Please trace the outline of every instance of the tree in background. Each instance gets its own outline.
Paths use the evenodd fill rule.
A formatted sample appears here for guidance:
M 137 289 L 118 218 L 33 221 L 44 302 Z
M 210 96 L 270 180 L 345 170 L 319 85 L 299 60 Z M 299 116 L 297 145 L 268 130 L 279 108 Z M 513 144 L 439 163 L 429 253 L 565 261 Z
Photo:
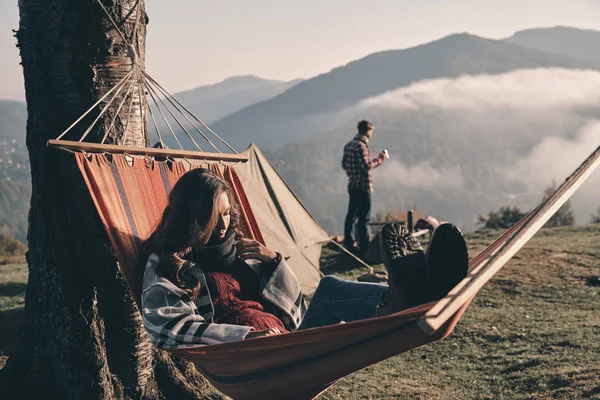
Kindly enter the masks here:
M 600 206 L 599 206 L 596 212 L 596 213 L 591 215 L 590 223 L 594 224 L 599 223 L 600 223 Z
M 481 224 L 486 229 L 508 229 L 514 225 L 528 213 L 522 212 L 517 206 L 502 206 L 498 211 L 492 211 L 486 216 L 478 215 L 478 224 Z
M 570 226 L 574 225 L 575 219 L 574 214 L 572 210 L 570 200 L 568 200 L 550 219 L 545 225 L 545 227 L 551 227 Z M 557 183 L 553 180 L 549 186 L 544 190 L 543 200 L 545 200 L 551 196 L 557 188 Z
M 26 296 L 25 316 L 17 349 L 0 372 L 0 395 L 2 399 L 188 399 L 219 397 L 191 364 L 152 346 L 142 324 L 141 315 L 116 260 L 105 231 L 72 154 L 51 149 L 46 146 L 47 141 L 56 137 L 127 74 L 133 68 L 127 45 L 111 25 L 101 6 L 102 3 L 136 50 L 141 69 L 145 58 L 146 20 L 144 0 L 19 0 L 20 17 L 19 29 L 16 35 L 24 73 L 28 116 L 26 141 L 30 159 L 32 190 L 29 218 L 27 260 L 29 272 Z M 117 108 L 122 101 L 145 102 L 145 97 L 139 91 L 123 95 L 109 107 L 106 117 L 91 130 L 85 141 L 100 142 L 114 117 L 116 129 L 110 131 L 109 143 L 120 142 L 127 129 L 127 145 L 144 147 L 148 144 L 144 118 L 138 106 L 129 119 L 127 107 Z M 77 141 L 87 126 L 79 126 L 64 139 Z
M 25 256 L 27 249 L 25 245 L 10 234 L 0 234 L 0 264 L 4 264 L 16 262 L 24 262 Z

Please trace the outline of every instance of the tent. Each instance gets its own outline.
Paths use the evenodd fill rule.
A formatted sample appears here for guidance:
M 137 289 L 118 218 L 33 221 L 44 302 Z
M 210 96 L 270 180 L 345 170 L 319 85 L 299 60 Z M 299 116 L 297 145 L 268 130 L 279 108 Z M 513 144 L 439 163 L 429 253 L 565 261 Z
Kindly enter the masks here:
M 252 144 L 241 154 L 248 157 L 248 162 L 237 164 L 235 168 L 245 189 L 249 201 L 267 246 L 281 253 L 291 267 L 298 279 L 304 293 L 313 293 L 320 279 L 319 261 L 321 252 L 322 243 L 329 241 L 330 237 L 318 224 L 255 144 Z

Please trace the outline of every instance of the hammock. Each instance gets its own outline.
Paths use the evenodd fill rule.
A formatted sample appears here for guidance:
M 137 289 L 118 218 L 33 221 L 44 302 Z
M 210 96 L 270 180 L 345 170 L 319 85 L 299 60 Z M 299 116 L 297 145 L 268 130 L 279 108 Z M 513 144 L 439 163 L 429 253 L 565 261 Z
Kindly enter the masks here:
M 240 228 L 245 236 L 265 243 L 234 166 L 222 162 L 242 162 L 246 160 L 142 70 L 135 56 L 135 50 L 130 46 L 132 57 L 132 70 L 55 140 L 49 141 L 49 145 L 72 151 L 135 299 L 140 302 L 142 271 L 137 271 L 142 243 L 159 221 L 174 183 L 190 168 L 195 167 L 186 159 L 215 160 L 220 162 L 207 165 L 231 185 L 235 199 L 242 208 Z M 273 398 L 306 399 L 316 396 L 343 376 L 380 361 L 445 337 L 449 335 L 475 295 L 570 197 L 600 163 L 600 146 L 553 194 L 469 263 L 469 274 L 443 299 L 388 316 L 283 334 L 202 347 L 168 350 L 173 353 L 193 362 L 198 370 L 220 391 L 236 399 Z M 138 104 L 140 114 L 152 122 L 162 149 L 124 146 L 133 103 Z M 120 103 L 101 143 L 85 143 L 84 139 L 117 97 Z M 127 119 L 121 145 L 104 144 L 121 109 L 129 99 Z M 77 123 L 106 99 L 106 104 L 78 141 L 63 139 Z M 166 149 L 154 114 L 158 111 L 181 150 Z M 184 132 L 197 151 L 185 151 L 169 122 L 167 114 Z M 216 152 L 210 153 L 202 150 L 191 134 L 195 130 Z M 209 138 L 210 134 L 235 154 L 223 153 Z M 167 161 L 131 157 L 131 155 L 159 156 Z M 127 40 L 107 12 L 108 17 L 127 45 Z M 155 109 L 147 106 L 146 93 L 153 99 Z M 183 126 L 186 120 L 191 126 L 190 132 Z M 177 118 L 176 113 L 184 117 L 184 122 Z M 188 161 L 172 161 L 176 158 Z
M 428 343 L 439 340 L 450 334 L 476 293 L 541 227 L 586 179 L 600 162 L 600 147 L 582 165 L 555 193 L 471 261 L 469 267 L 469 275 L 450 292 L 447 297 L 437 302 L 426 304 L 388 316 L 267 337 L 195 348 L 179 349 L 170 351 L 193 362 L 198 370 L 220 391 L 236 399 L 284 397 L 295 399 L 313 398 L 340 378 L 372 364 Z M 110 162 L 104 154 L 76 154 L 75 158 L 108 234 L 120 264 L 135 297 L 139 301 L 141 274 L 136 270 L 141 252 L 140 245 L 159 220 L 167 201 L 168 193 L 174 183 L 187 169 L 183 162 L 161 162 L 136 159 L 130 164 L 124 155 L 113 155 Z M 212 164 L 211 168 L 222 175 L 232 185 L 245 214 L 245 234 L 260 238 L 260 232 L 233 167 Z

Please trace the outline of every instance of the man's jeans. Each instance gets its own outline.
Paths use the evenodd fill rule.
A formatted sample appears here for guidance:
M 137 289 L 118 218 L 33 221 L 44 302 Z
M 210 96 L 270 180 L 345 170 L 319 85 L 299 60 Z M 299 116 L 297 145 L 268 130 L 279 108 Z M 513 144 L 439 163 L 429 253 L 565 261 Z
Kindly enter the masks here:
M 378 305 L 382 302 L 384 296 L 388 291 L 388 286 L 374 283 L 346 281 L 334 276 L 325 276 L 320 282 L 311 301 L 305 316 L 298 329 L 305 329 L 335 324 L 342 321 L 348 322 L 376 317 Z
M 371 193 L 360 189 L 352 188 L 354 189 L 349 189 L 349 204 L 344 226 L 344 245 L 347 247 L 352 247 L 354 240 L 352 234 L 353 227 L 356 220 L 357 227 L 359 247 L 363 256 L 367 251 L 369 240 L 367 225 L 370 218 L 371 202 Z

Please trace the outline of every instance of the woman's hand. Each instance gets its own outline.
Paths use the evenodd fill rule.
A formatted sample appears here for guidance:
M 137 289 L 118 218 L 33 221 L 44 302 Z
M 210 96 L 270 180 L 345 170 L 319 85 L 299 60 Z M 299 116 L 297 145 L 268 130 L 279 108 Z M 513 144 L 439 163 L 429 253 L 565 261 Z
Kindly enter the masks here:
M 266 247 L 257 241 L 255 240 L 242 238 L 237 244 L 238 248 L 238 257 L 243 260 L 254 259 L 258 260 L 262 262 L 267 262 L 273 260 L 277 256 L 276 252 Z
M 249 331 L 244 339 L 248 339 L 260 337 L 281 334 L 281 331 L 277 328 L 268 328 L 270 329 L 261 330 Z

